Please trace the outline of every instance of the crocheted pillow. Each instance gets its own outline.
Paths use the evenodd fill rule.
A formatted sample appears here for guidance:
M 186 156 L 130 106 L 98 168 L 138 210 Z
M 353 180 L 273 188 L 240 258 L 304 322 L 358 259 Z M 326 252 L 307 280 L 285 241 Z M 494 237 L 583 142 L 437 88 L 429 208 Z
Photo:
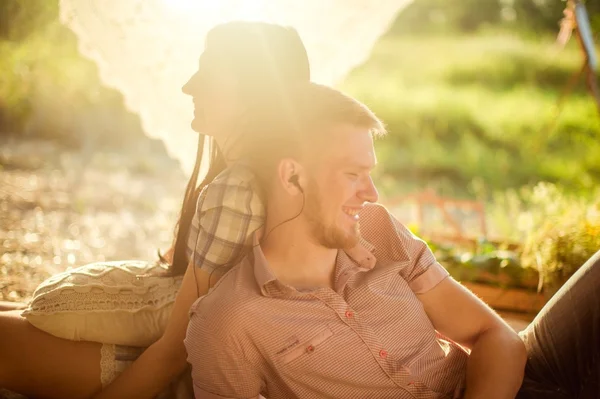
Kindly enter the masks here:
M 166 327 L 174 301 L 182 280 L 182 276 L 176 277 L 163 276 L 166 270 L 161 264 L 138 261 L 119 261 L 115 262 L 99 262 L 76 268 L 55 275 L 40 284 L 34 293 L 34 297 L 22 314 L 32 325 L 55 336 L 72 340 L 81 340 L 140 347 L 148 346 L 161 337 Z

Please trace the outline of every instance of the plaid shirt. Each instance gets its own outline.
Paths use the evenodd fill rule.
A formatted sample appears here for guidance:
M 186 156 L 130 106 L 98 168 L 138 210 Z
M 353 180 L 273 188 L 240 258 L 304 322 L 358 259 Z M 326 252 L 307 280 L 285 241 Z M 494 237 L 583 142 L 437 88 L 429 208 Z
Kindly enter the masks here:
M 188 239 L 188 257 L 197 266 L 209 272 L 226 265 L 233 266 L 236 260 L 251 247 L 251 234 L 263 225 L 264 219 L 264 205 L 253 187 L 255 180 L 254 174 L 247 167 L 237 164 L 222 172 L 209 184 L 202 191 L 199 196 L 195 215 L 192 222 Z
M 252 246 L 252 234 L 263 225 L 265 217 L 264 204 L 254 188 L 255 182 L 255 176 L 248 168 L 241 164 L 235 164 L 221 173 L 209 184 L 202 191 L 199 196 L 196 211 L 192 222 L 188 239 L 188 257 L 194 264 L 210 273 L 217 268 L 234 266 Z M 370 245 L 362 237 L 358 246 L 344 250 L 351 258 L 365 268 L 372 268 L 375 264 L 376 260 L 370 249 Z

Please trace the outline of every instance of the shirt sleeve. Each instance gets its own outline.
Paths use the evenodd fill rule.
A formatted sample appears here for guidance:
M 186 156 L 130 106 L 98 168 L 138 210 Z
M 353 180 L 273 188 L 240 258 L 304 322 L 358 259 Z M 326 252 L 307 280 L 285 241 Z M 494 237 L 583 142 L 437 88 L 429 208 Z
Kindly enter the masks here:
M 198 267 L 210 272 L 219 267 L 232 266 L 249 247 L 252 233 L 263 225 L 264 217 L 264 210 L 262 202 L 250 184 L 226 177 L 222 179 L 218 179 L 206 186 L 200 195 L 188 238 L 188 249 L 189 259 Z
M 185 343 L 188 355 L 188 361 L 192 367 L 192 375 L 195 398 L 200 399 L 240 398 L 257 398 L 265 385 L 259 371 L 250 362 L 246 360 L 242 353 L 234 349 L 211 331 L 209 323 L 198 313 L 192 313 L 188 327 Z
M 424 293 L 432 289 L 450 275 L 443 266 L 438 263 L 433 253 L 426 243 L 415 235 L 399 221 L 390 215 L 390 217 L 395 227 L 398 244 L 403 245 L 408 256 L 409 262 L 408 266 L 401 269 L 400 273 L 408 283 L 413 292 L 419 294 Z
M 361 214 L 361 234 L 365 240 L 375 247 L 374 253 L 378 261 L 389 262 L 399 265 L 399 273 L 408 283 L 413 292 L 418 294 L 427 292 L 446 278 L 449 274 L 436 260 L 431 250 L 423 240 L 417 237 L 399 221 L 383 206 L 379 204 L 367 205 Z

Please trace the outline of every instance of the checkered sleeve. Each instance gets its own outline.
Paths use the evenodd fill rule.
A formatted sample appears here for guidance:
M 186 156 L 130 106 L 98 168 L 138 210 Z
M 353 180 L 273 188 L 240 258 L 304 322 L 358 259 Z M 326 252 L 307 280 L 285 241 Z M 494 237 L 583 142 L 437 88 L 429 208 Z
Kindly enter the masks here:
M 218 176 L 200 193 L 188 240 L 188 255 L 191 262 L 209 272 L 221 267 L 231 267 L 249 247 L 252 233 L 263 225 L 264 217 L 264 208 L 262 202 L 252 186 L 253 176 L 249 171 L 238 168 L 233 168 L 227 170 Z
M 426 292 L 433 288 L 450 274 L 438 263 L 432 251 L 424 241 L 416 236 L 390 213 L 385 207 L 379 204 L 371 204 L 364 209 L 365 217 L 361 216 L 361 234 L 367 241 L 375 246 L 375 256 L 379 259 L 390 259 L 403 264 L 399 271 L 400 275 L 406 280 L 413 291 L 418 294 Z
M 409 266 L 403 269 L 401 273 L 406 280 L 413 291 L 418 294 L 424 293 L 432 289 L 449 275 L 444 267 L 438 263 L 433 253 L 427 244 L 421 239 L 413 234 L 409 229 L 391 215 L 390 216 L 396 231 L 396 237 L 397 243 L 405 248 L 410 260 Z

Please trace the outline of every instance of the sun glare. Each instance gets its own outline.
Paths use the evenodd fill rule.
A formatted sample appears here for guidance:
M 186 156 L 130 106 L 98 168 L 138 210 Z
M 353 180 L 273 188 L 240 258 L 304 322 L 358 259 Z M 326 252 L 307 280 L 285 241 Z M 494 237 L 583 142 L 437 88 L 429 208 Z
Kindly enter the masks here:
M 161 0 L 170 8 L 179 11 L 188 11 L 208 7 L 213 8 L 218 7 L 220 2 L 217 0 L 210 1 L 202 0 Z
M 247 20 L 268 20 L 269 14 L 264 0 L 162 0 L 167 7 L 177 12 L 188 13 L 193 13 L 197 11 L 202 11 L 211 14 L 218 14 L 231 16 L 234 15 L 236 19 Z
M 60 19 L 77 34 L 80 49 L 85 56 L 96 61 L 103 83 L 122 92 L 128 109 L 140 115 L 145 130 L 149 136 L 163 140 L 170 155 L 180 160 L 185 171 L 189 174 L 194 167 L 196 134 L 191 131 L 190 120 L 194 112 L 190 98 L 181 93 L 181 86 L 194 72 L 204 45 L 207 32 L 216 25 L 236 20 L 268 22 L 295 27 L 306 46 L 311 65 L 311 79 L 315 82 L 330 85 L 337 83 L 353 68 L 365 62 L 378 38 L 385 33 L 396 14 L 411 0 L 301 0 L 130 0 L 116 1 L 94 0 L 60 0 Z

